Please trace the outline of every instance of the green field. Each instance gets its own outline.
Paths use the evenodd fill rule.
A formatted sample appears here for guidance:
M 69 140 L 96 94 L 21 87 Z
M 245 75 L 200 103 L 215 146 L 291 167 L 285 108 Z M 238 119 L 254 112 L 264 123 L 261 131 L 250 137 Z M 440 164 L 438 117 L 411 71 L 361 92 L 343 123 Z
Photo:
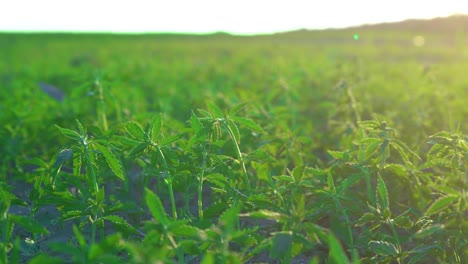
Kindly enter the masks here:
M 467 179 L 468 175 L 468 49 L 463 30 L 445 31 L 398 28 L 397 24 L 340 30 L 305 31 L 256 36 L 157 34 L 153 35 L 55 34 L 0 34 L 0 263 L 468 263 Z M 53 95 L 50 85 L 59 90 L 60 96 Z

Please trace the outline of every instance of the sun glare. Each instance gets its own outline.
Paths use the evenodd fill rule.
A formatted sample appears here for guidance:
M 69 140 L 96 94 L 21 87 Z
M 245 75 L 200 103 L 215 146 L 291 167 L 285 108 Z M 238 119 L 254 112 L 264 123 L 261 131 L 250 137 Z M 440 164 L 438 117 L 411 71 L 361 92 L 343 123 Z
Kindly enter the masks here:
M 310 29 L 338 28 L 373 23 L 398 21 L 411 18 L 428 18 L 458 14 L 468 14 L 468 1 L 456 0 L 436 1 L 408 0 L 381 1 L 359 0 L 350 1 L 338 0 L 323 1 L 318 4 L 313 4 L 309 1 L 301 0 L 290 0 L 286 2 L 241 0 L 235 1 L 219 1 L 211 0 L 185 1 L 181 0 L 165 1 L 136 0 L 129 2 L 102 0 L 64 1 L 50 0 L 36 1 L 19 0 L 15 1 L 4 1 L 0 5 L 0 30 L 85 31 L 148 32 L 188 32 L 201 33 L 221 31 L 244 34 L 267 33 L 305 28 Z

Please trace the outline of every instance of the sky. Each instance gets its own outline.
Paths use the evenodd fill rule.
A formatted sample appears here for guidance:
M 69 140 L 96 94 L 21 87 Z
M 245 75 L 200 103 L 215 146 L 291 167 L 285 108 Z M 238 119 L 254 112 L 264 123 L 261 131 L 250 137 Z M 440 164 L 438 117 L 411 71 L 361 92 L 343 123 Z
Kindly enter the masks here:
M 0 5 L 0 31 L 80 31 L 103 32 L 170 32 L 193 33 L 209 33 L 222 31 L 234 34 L 254 34 L 279 32 L 300 29 L 314 29 L 337 28 L 376 23 L 399 21 L 411 18 L 428 18 L 460 14 L 468 14 L 468 0 L 303 0 L 271 1 L 257 0 L 133 0 L 129 1 L 113 0 L 1 0 Z

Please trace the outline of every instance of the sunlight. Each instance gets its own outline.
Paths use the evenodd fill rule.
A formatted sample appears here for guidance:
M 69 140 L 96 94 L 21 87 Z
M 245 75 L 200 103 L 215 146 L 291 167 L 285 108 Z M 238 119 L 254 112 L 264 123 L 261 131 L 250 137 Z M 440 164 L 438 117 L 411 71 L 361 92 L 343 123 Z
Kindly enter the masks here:
M 428 18 L 458 14 L 468 14 L 468 2 L 459 0 L 443 1 L 380 1 L 358 0 L 352 1 L 334 0 L 326 1 L 314 6 L 310 1 L 292 0 L 286 2 L 256 1 L 241 0 L 237 1 L 216 1 L 212 0 L 186 1 L 179 0 L 167 1 L 136 0 L 129 2 L 119 2 L 106 0 L 98 1 L 87 0 L 79 1 L 66 1 L 49 0 L 37 1 L 21 0 L 17 1 L 4 1 L 0 6 L 0 30 L 33 30 L 68 31 L 105 31 L 128 32 L 186 32 L 201 33 L 221 31 L 246 34 L 277 32 L 304 28 L 309 29 L 337 28 L 365 24 L 398 21 L 411 18 Z

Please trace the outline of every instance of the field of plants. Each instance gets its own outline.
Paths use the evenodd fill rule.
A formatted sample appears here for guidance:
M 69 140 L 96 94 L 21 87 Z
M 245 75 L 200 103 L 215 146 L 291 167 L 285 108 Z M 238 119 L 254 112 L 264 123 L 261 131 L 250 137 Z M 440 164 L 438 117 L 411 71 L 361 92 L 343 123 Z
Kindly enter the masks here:
M 400 263 L 468 263 L 467 179 L 468 175 L 468 50 L 462 34 L 442 34 L 356 28 L 346 30 L 302 31 L 260 36 L 232 36 L 220 33 L 209 35 L 0 34 L 0 263 Z

